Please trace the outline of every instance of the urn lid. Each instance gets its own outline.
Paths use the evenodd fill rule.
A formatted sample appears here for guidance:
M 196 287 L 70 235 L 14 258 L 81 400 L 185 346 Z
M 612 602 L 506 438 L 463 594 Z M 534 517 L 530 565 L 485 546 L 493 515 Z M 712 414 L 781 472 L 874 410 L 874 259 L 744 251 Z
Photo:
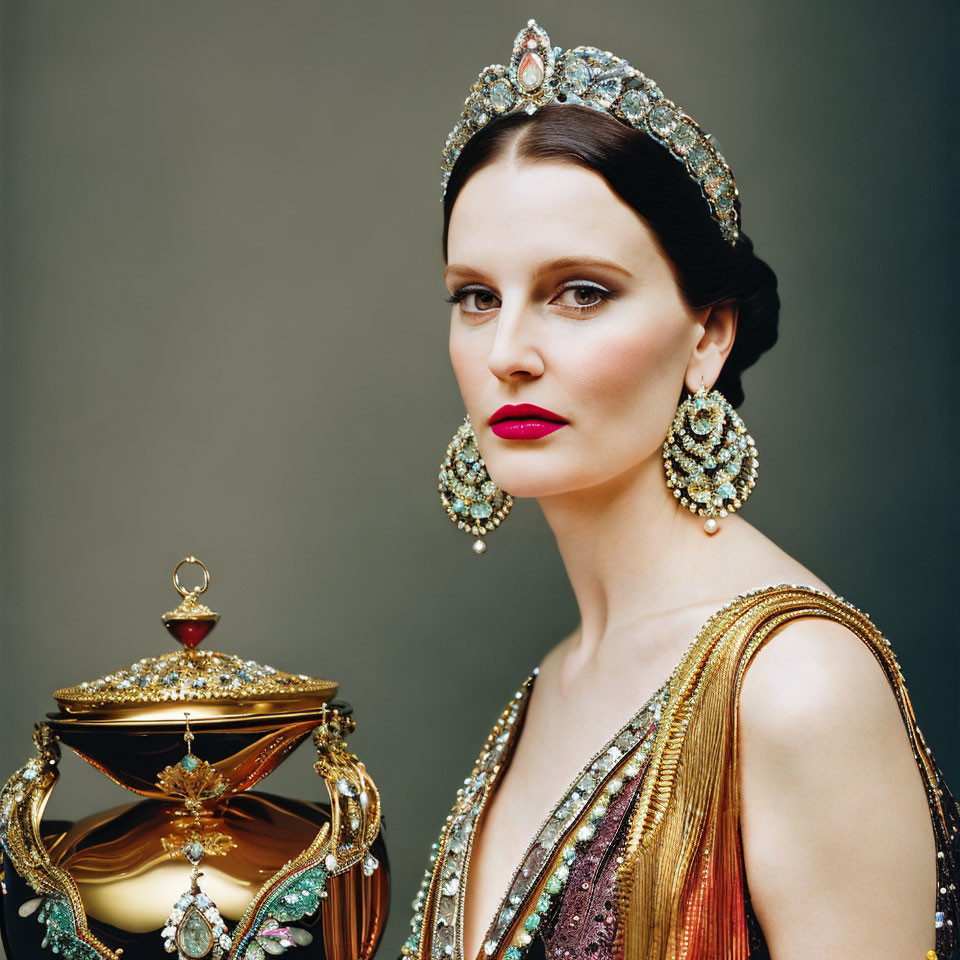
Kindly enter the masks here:
M 177 608 L 162 615 L 163 624 L 183 648 L 162 655 L 148 657 L 94 680 L 56 690 L 53 695 L 64 715 L 86 722 L 166 722 L 182 719 L 186 707 L 197 720 L 268 716 L 318 710 L 337 694 L 338 683 L 326 679 L 291 673 L 235 655 L 197 649 L 199 644 L 215 628 L 220 616 L 198 600 L 210 585 L 210 573 L 197 557 L 189 556 L 176 563 L 172 580 L 182 600 Z M 192 588 L 183 587 L 178 574 L 184 564 L 195 565 L 202 574 L 202 583 Z

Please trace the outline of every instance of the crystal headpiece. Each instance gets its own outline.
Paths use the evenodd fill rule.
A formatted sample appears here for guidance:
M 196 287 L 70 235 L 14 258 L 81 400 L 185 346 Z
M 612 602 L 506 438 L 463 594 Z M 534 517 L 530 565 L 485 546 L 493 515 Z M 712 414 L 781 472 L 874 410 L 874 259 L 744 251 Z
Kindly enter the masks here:
M 560 47 L 552 47 L 548 35 L 532 18 L 516 37 L 509 66 L 497 64 L 486 67 L 471 88 L 459 120 L 447 138 L 442 165 L 444 195 L 451 171 L 466 142 L 493 118 L 520 110 L 532 115 L 540 107 L 554 103 L 577 104 L 602 111 L 646 133 L 685 165 L 688 174 L 699 186 L 714 219 L 719 225 L 724 238 L 733 246 L 740 233 L 735 199 L 739 194 L 731 171 L 721 154 L 714 138 L 705 132 L 673 102 L 664 98 L 657 84 L 623 60 L 596 47 L 582 46 L 563 51 Z

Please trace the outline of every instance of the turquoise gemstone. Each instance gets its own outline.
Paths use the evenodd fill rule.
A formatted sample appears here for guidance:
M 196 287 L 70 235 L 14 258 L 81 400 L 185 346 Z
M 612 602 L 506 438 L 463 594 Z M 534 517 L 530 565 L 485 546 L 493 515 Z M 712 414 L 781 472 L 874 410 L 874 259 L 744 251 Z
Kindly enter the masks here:
M 189 772 L 194 770 L 198 767 L 199 762 L 195 756 L 190 753 L 182 758 L 180 763 L 181 767 Z
M 509 84 L 503 80 L 499 80 L 493 84 L 489 92 L 490 97 L 493 107 L 498 113 L 502 113 L 506 111 L 513 105 L 514 99 L 513 93 Z
M 536 913 L 531 913 L 526 919 L 524 923 L 524 928 L 529 932 L 536 930 L 540 923 L 540 916 Z
M 595 90 L 598 95 L 598 100 L 608 106 L 615 100 L 619 93 L 620 85 L 619 79 L 614 78 L 603 80 L 598 80 L 595 85 Z
M 555 895 L 561 892 L 563 888 L 563 883 L 561 879 L 555 875 L 553 875 L 546 881 L 545 888 L 548 893 Z
M 520 948 L 514 945 L 510 945 L 506 950 L 504 954 L 504 960 L 520 960 L 522 954 Z
M 588 817 L 589 821 L 594 822 L 601 820 L 607 812 L 607 808 L 602 805 L 598 805 L 589 810 Z
M 697 136 L 695 128 L 688 123 L 683 123 L 675 132 L 673 138 L 673 143 L 678 152 L 686 154 L 696 142 Z
M 459 513 L 464 510 L 464 501 L 458 498 L 453 501 L 452 508 L 454 512 Z
M 45 905 L 45 909 L 44 920 L 47 920 L 56 930 L 67 931 L 73 927 L 73 918 L 72 911 L 64 904 L 58 901 L 50 900 Z
M 213 946 L 213 936 L 210 924 L 195 906 L 190 906 L 178 927 L 176 941 L 178 948 L 184 956 L 197 960 L 207 954 Z
M 204 848 L 201 842 L 197 841 L 193 841 L 188 843 L 184 848 L 184 852 L 189 860 L 194 863 L 200 862 L 204 855 Z
M 551 896 L 544 894 L 539 897 L 537 904 L 537 909 L 538 913 L 543 914 L 549 910 L 551 903 Z
M 483 126 L 489 118 L 484 106 L 482 99 L 473 101 L 468 111 L 471 121 L 478 127 Z
M 620 105 L 620 110 L 628 121 L 636 121 L 642 118 L 644 114 L 647 102 L 636 90 L 629 90 L 623 95 Z
M 698 177 L 702 177 L 710 163 L 711 157 L 709 150 L 702 142 L 697 142 L 691 149 L 687 156 L 687 161 L 693 173 Z
M 592 78 L 592 74 L 589 64 L 581 58 L 574 58 L 567 63 L 563 69 L 563 77 L 561 83 L 561 91 L 568 94 L 580 95 L 585 92 L 589 86 Z

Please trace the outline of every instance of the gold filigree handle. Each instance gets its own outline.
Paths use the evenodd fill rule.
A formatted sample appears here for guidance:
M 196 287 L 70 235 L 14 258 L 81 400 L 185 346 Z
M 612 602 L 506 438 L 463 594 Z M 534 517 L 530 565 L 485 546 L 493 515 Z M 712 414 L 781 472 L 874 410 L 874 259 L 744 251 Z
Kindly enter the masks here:
M 123 949 L 111 950 L 94 935 L 89 928 L 78 888 L 69 873 L 52 862 L 41 836 L 40 826 L 43 810 L 57 781 L 60 750 L 56 736 L 47 723 L 40 723 L 35 726 L 33 738 L 37 753 L 8 780 L 0 792 L 0 839 L 14 869 L 39 896 L 19 906 L 19 915 L 24 917 L 34 913 L 47 925 L 43 945 L 69 956 L 92 952 L 102 960 L 119 960 Z
M 367 874 L 377 867 L 376 861 L 367 853 L 378 835 L 380 824 L 380 797 L 376 785 L 357 756 L 348 750 L 345 736 L 356 728 L 355 721 L 343 716 L 338 709 L 329 710 L 324 706 L 323 721 L 312 733 L 318 756 L 313 768 L 324 780 L 330 797 L 331 807 L 330 836 L 325 866 L 329 873 L 340 873 L 364 859 L 364 870 Z

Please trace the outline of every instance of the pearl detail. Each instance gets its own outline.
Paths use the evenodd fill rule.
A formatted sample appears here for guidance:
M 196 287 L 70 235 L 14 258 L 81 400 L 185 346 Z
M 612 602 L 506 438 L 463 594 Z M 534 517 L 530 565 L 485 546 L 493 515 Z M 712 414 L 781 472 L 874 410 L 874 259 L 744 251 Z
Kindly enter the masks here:
M 716 518 L 711 517 L 706 519 L 703 526 L 706 533 L 712 535 L 718 531 L 719 525 Z

